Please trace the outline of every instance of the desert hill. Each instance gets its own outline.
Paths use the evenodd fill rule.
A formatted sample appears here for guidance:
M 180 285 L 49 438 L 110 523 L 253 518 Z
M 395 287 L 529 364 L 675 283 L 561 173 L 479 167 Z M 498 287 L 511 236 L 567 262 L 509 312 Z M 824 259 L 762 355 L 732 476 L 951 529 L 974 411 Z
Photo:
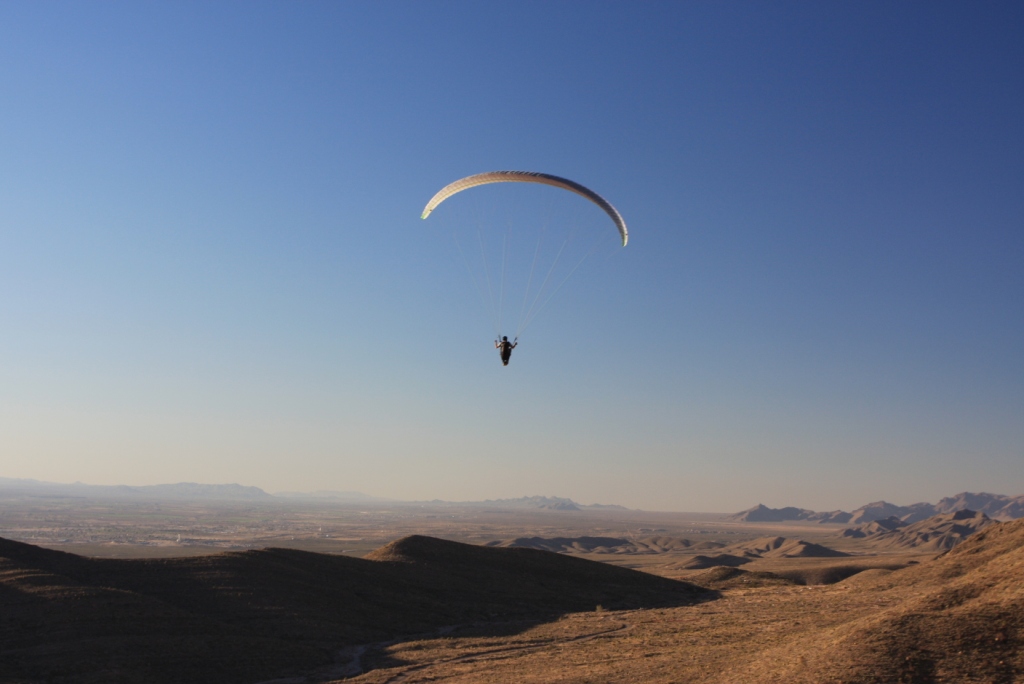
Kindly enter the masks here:
M 511 540 L 487 543 L 488 546 L 508 548 L 530 548 L 544 550 L 559 553 L 584 552 L 593 553 L 636 553 L 636 546 L 625 538 L 584 536 L 575 538 L 561 537 L 546 538 L 540 537 L 522 537 Z
M 937 560 L 865 580 L 858 589 L 876 591 L 881 609 L 875 614 L 785 648 L 786 663 L 769 678 L 761 674 L 760 681 L 924 682 L 1017 682 L 1024 667 L 1024 594 L 1021 590 L 1024 567 L 1024 520 L 989 525 Z
M 808 520 L 821 523 L 838 523 L 840 524 L 848 522 L 852 515 L 853 514 L 838 510 L 835 511 L 821 512 L 814 513 L 807 518 Z
M 683 605 L 711 598 L 715 594 L 685 583 L 585 560 L 531 549 L 479 547 L 414 535 L 393 543 L 363 559 L 282 549 L 268 549 L 189 558 L 149 560 L 90 559 L 0 538 L 0 682 L 218 682 L 256 682 L 331 667 L 339 648 L 479 620 L 539 620 L 570 611 L 593 610 L 595 606 L 626 607 Z
M 810 557 L 834 557 L 847 556 L 848 554 L 817 544 L 797 539 L 788 539 L 784 537 L 763 537 L 752 541 L 742 542 L 725 547 L 723 551 L 751 558 L 787 558 Z
M 943 551 L 951 549 L 976 532 L 990 525 L 994 522 L 983 513 L 965 510 L 937 515 L 922 521 L 875 536 L 878 549 L 900 548 L 934 551 Z
M 714 550 L 726 545 L 721 542 L 705 540 L 699 541 L 694 541 L 682 538 L 665 536 L 654 536 L 637 539 L 635 543 L 638 548 L 644 548 L 656 553 L 701 550 Z
M 866 523 L 842 530 L 839 534 L 844 537 L 855 538 L 875 537 L 906 526 L 908 524 L 894 516 Z
M 797 539 L 789 539 L 782 537 L 765 537 L 746 542 L 742 542 L 724 547 L 721 553 L 714 555 L 696 555 L 683 562 L 670 566 L 671 568 L 688 570 L 713 568 L 719 566 L 732 568 L 764 558 L 813 558 L 844 557 L 848 554 L 817 544 Z
M 720 566 L 714 566 L 705 572 L 692 575 L 688 578 L 697 584 L 718 590 L 723 589 L 741 588 L 748 589 L 756 587 L 778 585 L 793 585 L 792 581 L 769 572 L 751 572 L 736 567 Z
M 680 569 L 705 569 L 717 567 L 728 567 L 733 568 L 751 562 L 755 559 L 745 555 L 741 556 L 723 553 L 711 556 L 703 555 L 698 555 L 694 556 L 689 560 L 676 566 Z
M 876 542 L 875 549 L 914 549 L 924 551 L 942 551 L 949 550 L 975 532 L 995 522 L 982 513 L 966 510 L 959 510 L 954 512 L 933 516 L 924 520 L 909 524 L 895 517 L 879 520 L 842 530 L 839 534 L 844 537 L 863 538 Z
M 584 537 L 523 537 L 507 540 L 488 542 L 487 546 L 514 548 L 531 548 L 561 553 L 630 554 L 656 554 L 700 550 L 710 550 L 720 548 L 725 544 L 711 541 L 694 542 L 683 538 L 664 536 L 654 536 L 637 539 L 630 539 L 614 537 Z

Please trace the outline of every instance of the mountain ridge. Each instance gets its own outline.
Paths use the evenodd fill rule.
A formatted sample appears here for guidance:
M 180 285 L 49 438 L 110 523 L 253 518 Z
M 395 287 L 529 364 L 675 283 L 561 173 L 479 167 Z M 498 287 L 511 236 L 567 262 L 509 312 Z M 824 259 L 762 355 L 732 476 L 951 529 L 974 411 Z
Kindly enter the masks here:
M 807 509 L 792 507 L 774 509 L 761 504 L 728 516 L 727 520 L 739 522 L 773 522 L 810 521 L 822 523 L 835 523 L 859 525 L 894 518 L 906 524 L 913 524 L 940 514 L 951 513 L 962 510 L 976 511 L 996 520 L 1010 520 L 1024 517 L 1024 496 L 1010 496 L 997 494 L 962 492 L 954 496 L 942 498 L 937 504 L 919 502 L 905 507 L 883 501 L 872 502 L 848 513 L 844 511 L 818 512 Z

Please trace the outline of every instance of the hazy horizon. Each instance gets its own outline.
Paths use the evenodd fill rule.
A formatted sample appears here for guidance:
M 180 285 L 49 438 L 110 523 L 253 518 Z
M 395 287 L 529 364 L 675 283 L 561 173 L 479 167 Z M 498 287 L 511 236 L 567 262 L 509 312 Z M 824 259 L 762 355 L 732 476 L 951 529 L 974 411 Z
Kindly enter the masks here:
M 653 512 L 727 515 L 742 512 L 738 509 L 724 510 L 668 509 L 648 509 L 626 506 L 615 501 L 581 501 L 555 493 L 527 493 L 512 497 L 492 498 L 481 497 L 472 499 L 452 500 L 435 498 L 412 499 L 400 499 L 382 496 L 371 493 L 349 490 L 270 490 L 256 487 L 262 492 L 275 498 L 314 498 L 318 495 L 326 496 L 339 502 L 353 503 L 358 502 L 373 504 L 423 504 L 438 503 L 455 505 L 518 501 L 533 499 L 568 500 L 583 507 L 622 507 L 632 510 Z M 0 487 L 9 482 L 59 486 L 112 487 L 172 487 L 182 485 L 198 485 L 202 487 L 234 487 L 251 488 L 256 486 L 235 482 L 207 483 L 188 482 L 158 483 L 143 485 L 134 485 L 76 482 L 51 482 L 26 478 L 20 479 L 0 476 Z M 907 506 L 920 503 L 937 503 L 940 499 L 951 498 L 963 493 L 1012 497 L 1021 495 L 1003 492 L 954 492 L 930 501 L 886 501 L 897 506 Z M 880 501 L 876 499 L 843 509 L 849 512 Z M 791 503 L 767 508 L 808 508 Z M 759 501 L 741 509 L 746 510 L 765 504 Z M 840 510 L 835 507 L 827 507 L 817 512 Z M 229 502 L 233 499 L 210 499 Z
M 405 500 L 483 500 L 541 494 L 650 510 L 735 512 L 757 504 L 849 511 L 870 501 L 929 502 L 960 492 L 1024 493 L 1024 69 L 1024 6 L 1012 3 L 622 3 L 556 4 L 508 4 L 154 2 L 140 5 L 6 3 L 0 10 L 0 307 L 0 477 L 140 486 L 172 482 L 239 482 L 269 491 L 335 489 Z M 493 348 L 494 333 L 445 221 L 489 194 L 419 217 L 434 192 L 465 175 L 501 169 L 540 171 L 574 179 L 612 201 L 631 229 L 625 249 L 609 223 L 607 253 L 586 263 L 529 328 L 506 369 Z

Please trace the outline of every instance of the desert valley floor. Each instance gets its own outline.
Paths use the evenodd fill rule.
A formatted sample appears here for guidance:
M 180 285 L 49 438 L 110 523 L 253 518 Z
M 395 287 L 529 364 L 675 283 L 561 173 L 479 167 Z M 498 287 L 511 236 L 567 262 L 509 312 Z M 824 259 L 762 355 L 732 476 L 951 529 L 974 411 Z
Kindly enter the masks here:
M 28 498 L 0 501 L 0 682 L 220 682 L 294 684 L 336 681 L 365 682 L 1024 682 L 1024 521 L 994 522 L 964 511 L 919 522 L 913 535 L 850 536 L 837 524 L 735 522 L 711 515 L 630 511 L 622 509 L 516 510 L 439 503 L 345 505 L 92 501 Z M 950 551 L 944 548 L 957 533 L 968 537 Z

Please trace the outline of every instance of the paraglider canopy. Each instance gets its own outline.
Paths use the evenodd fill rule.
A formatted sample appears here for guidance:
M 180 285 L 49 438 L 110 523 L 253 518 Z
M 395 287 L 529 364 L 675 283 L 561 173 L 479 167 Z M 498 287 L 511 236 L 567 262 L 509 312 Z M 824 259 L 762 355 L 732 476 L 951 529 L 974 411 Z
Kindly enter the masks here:
M 445 186 L 433 196 L 423 209 L 421 218 L 425 219 L 444 202 L 446 208 L 438 213 L 441 224 L 452 229 L 455 245 L 485 308 L 489 311 L 498 343 L 508 345 L 508 353 L 515 344 L 502 339 L 505 299 L 520 300 L 518 323 L 513 329 L 516 340 L 589 257 L 604 248 L 618 252 L 607 228 L 609 217 L 617 230 L 623 247 L 629 242 L 626 223 L 615 207 L 597 193 L 574 181 L 550 174 L 525 171 L 494 171 L 464 177 Z M 464 190 L 485 185 L 514 183 L 521 187 L 475 191 L 467 200 L 445 201 Z M 561 191 L 566 190 L 588 201 L 581 202 Z M 508 361 L 503 351 L 503 363 Z
M 468 176 L 446 186 L 433 196 L 424 209 L 421 218 L 426 219 L 434 209 L 449 197 L 469 188 L 493 183 L 510 182 L 521 182 L 542 184 L 561 188 L 575 193 L 589 200 L 601 208 L 612 220 L 620 233 L 623 247 L 628 243 L 628 231 L 624 220 L 617 210 L 605 199 L 590 189 L 573 181 L 554 175 L 536 172 L 512 171 L 495 171 Z

